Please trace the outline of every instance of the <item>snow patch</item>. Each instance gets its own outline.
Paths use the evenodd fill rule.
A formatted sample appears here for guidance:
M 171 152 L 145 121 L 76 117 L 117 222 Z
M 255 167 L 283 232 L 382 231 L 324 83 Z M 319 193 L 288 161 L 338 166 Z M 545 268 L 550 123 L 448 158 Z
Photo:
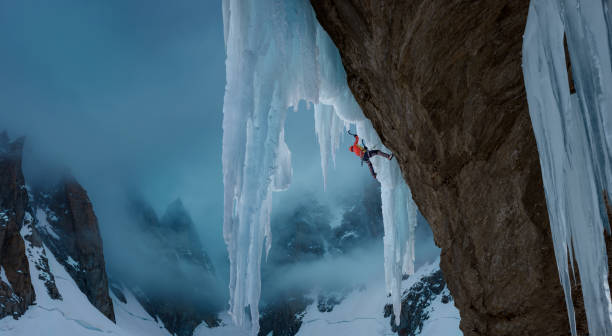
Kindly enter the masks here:
M 2 282 L 6 283 L 11 290 L 12 288 L 12 286 L 6 275 L 4 268 L 1 265 L 0 268 L 0 280 L 2 280 Z
M 66 263 L 76 270 L 79 270 L 80 268 L 80 264 L 76 261 L 70 256 L 68 256 L 66 260 Z
M 0 220 L 5 221 L 3 222 L 8 222 L 9 220 L 8 213 L 7 215 L 6 211 L 0 211 Z
M 47 218 L 47 213 L 42 209 L 38 208 L 36 211 L 36 217 L 38 221 L 36 225 L 36 227 L 40 230 L 44 232 L 53 238 L 57 240 L 61 239 L 60 238 L 55 231 L 54 231 L 52 226 L 48 223 Z M 52 221 L 54 216 L 55 217 L 55 221 L 57 221 L 57 216 L 56 218 L 53 214 Z
M 345 233 L 340 238 L 341 241 L 345 239 L 352 238 L 357 238 L 360 236 L 354 231 L 349 231 Z

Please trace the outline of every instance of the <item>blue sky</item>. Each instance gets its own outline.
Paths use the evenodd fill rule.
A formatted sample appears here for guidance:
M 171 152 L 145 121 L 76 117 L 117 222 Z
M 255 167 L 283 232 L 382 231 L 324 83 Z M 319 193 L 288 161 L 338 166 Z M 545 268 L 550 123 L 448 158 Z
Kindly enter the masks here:
M 28 176 L 44 173 L 43 162 L 51 161 L 68 166 L 89 192 L 99 218 L 106 250 L 116 249 L 114 236 L 121 233 L 121 222 L 118 218 L 122 190 L 126 185 L 140 189 L 160 214 L 174 198 L 181 197 L 197 223 L 207 250 L 219 264 L 226 257 L 222 236 L 222 177 L 221 166 L 222 110 L 225 81 L 225 61 L 221 1 L 203 0 L 164 1 L 158 0 L 137 1 L 111 0 L 84 1 L 76 0 L 33 1 L 0 1 L 0 129 L 7 129 L 11 136 L 28 135 L 24 166 Z M 310 193 L 333 206 L 341 194 L 356 192 L 363 178 L 370 178 L 366 168 L 359 165 L 359 160 L 346 150 L 352 139 L 347 135 L 338 155 L 338 168 L 331 171 L 327 193 L 323 193 L 318 146 L 315 136 L 312 112 L 301 106 L 298 112 L 289 114 L 287 120 L 287 141 L 293 153 L 294 183 L 289 191 L 275 195 L 275 207 L 289 206 L 305 193 Z

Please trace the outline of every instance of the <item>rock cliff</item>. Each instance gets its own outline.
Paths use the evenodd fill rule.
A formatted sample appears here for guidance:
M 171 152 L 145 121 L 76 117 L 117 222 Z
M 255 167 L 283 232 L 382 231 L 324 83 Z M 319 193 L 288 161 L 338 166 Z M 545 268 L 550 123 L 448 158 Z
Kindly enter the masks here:
M 491 1 L 428 0 L 310 0 L 319 21 L 339 48 L 350 88 L 365 114 L 370 119 L 385 145 L 395 153 L 406 181 L 411 187 L 415 201 L 432 228 L 436 242 L 441 248 L 441 268 L 461 314 L 461 327 L 465 335 L 567 335 L 569 330 L 567 315 L 555 262 L 537 149 L 528 111 L 521 66 L 522 37 L 528 12 L 529 0 Z
M 23 137 L 11 143 L 6 132 L 0 134 L 0 319 L 11 314 L 15 319 L 22 315 L 35 299 L 35 293 L 31 283 L 28 260 L 25 253 L 25 246 L 20 231 L 22 227 L 28 206 L 28 195 L 23 174 L 21 168 L 21 158 L 24 141 Z
M 110 296 L 101 236 L 99 230 L 98 221 L 91 202 L 84 188 L 71 176 L 67 174 L 56 184 L 51 187 L 35 187 L 34 205 L 36 209 L 37 222 L 35 226 L 43 241 L 56 258 L 64 267 L 93 305 L 111 320 L 115 320 L 113 305 Z

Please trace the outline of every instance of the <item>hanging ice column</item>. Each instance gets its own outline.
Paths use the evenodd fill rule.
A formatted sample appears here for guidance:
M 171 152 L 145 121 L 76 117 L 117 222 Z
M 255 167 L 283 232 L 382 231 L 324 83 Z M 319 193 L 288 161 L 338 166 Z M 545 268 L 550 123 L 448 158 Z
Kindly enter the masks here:
M 530 113 L 537 141 L 558 269 L 565 294 L 572 334 L 577 335 L 571 292 L 570 276 L 579 272 L 590 335 L 612 335 L 612 328 L 608 282 L 608 262 L 604 237 L 604 228 L 608 228 L 607 217 L 602 199 L 602 191 L 607 190 L 609 196 L 612 189 L 612 61 L 611 57 L 612 23 L 609 10 L 603 1 L 551 0 L 532 0 L 524 38 L 523 55 L 523 67 Z M 564 33 L 566 35 L 576 93 L 570 95 L 563 42 Z M 574 258 L 578 266 L 575 270 Z
M 224 102 L 223 138 L 224 218 L 224 238 L 228 247 L 230 262 L 230 312 L 236 324 L 249 328 L 254 336 L 258 331 L 258 306 L 260 295 L 260 265 L 265 241 L 267 250 L 270 245 L 270 217 L 272 192 L 288 188 L 291 176 L 290 153 L 284 141 L 284 123 L 286 110 L 304 99 L 314 105 L 317 135 L 320 143 L 324 181 L 326 179 L 329 162 L 335 162 L 335 154 L 346 126 L 355 124 L 358 132 L 370 147 L 384 149 L 370 122 L 363 115 L 347 86 L 345 73 L 337 50 L 327 35 L 319 26 L 309 2 L 305 0 L 223 0 L 223 10 L 227 57 L 226 64 L 227 83 Z M 403 180 L 397 162 L 375 159 L 373 161 L 381 184 L 384 228 L 385 270 L 388 289 L 392 296 L 396 317 L 400 314 L 401 284 L 402 273 L 413 272 L 414 252 L 413 232 L 416 225 L 416 209 L 409 189 Z

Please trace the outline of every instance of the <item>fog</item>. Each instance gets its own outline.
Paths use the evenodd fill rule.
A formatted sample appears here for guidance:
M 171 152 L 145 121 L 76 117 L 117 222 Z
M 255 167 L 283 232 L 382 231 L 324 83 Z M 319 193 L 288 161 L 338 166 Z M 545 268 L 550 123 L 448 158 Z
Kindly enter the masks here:
M 375 243 L 369 244 L 355 250 L 348 254 L 335 256 L 312 261 L 279 267 L 274 273 L 275 279 L 269 283 L 274 288 L 266 288 L 267 293 L 284 293 L 289 290 L 304 290 L 308 292 L 313 289 L 323 291 L 330 291 L 348 289 L 370 284 L 374 281 L 384 281 L 383 252 L 382 241 Z
M 0 1 L 0 129 L 6 129 L 11 137 L 27 135 L 23 168 L 29 181 L 50 178 L 50 171 L 69 169 L 88 192 L 99 220 L 109 271 L 123 274 L 128 270 L 150 280 L 152 286 L 171 282 L 148 268 L 149 262 L 136 258 L 126 249 L 133 236 L 144 234 L 129 225 L 126 213 L 126 190 L 137 190 L 159 216 L 172 201 L 180 197 L 196 224 L 204 248 L 213 261 L 218 279 L 206 284 L 219 292 L 227 293 L 216 288 L 227 286 L 227 255 L 222 236 L 222 209 L 223 195 L 221 153 L 223 96 L 225 84 L 223 27 L 220 1 L 185 0 L 181 1 L 68 0 L 46 1 Z M 336 169 L 330 169 L 326 193 L 323 189 L 318 144 L 315 137 L 313 114 L 302 102 L 296 112 L 288 111 L 286 140 L 292 152 L 294 178 L 290 190 L 274 195 L 275 212 L 294 208 L 308 195 L 329 208 L 332 226 L 346 208 L 346 200 L 363 191 L 363 184 L 371 178 L 367 168 L 347 149 L 354 139 L 347 134 L 338 154 Z M 290 267 L 278 285 L 300 279 L 305 274 L 323 274 L 330 278 L 339 270 L 348 277 L 359 278 L 382 272 L 382 253 L 380 247 L 367 246 L 349 256 Z M 429 241 L 417 247 L 417 256 L 421 249 L 429 256 L 440 252 Z
M 207 250 L 217 263 L 225 259 L 225 248 L 221 236 L 222 178 L 220 165 L 222 104 L 225 81 L 223 35 L 220 1 L 149 1 L 145 2 L 60 0 L 56 1 L 22 1 L 0 2 L 0 98 L 0 128 L 7 129 L 11 136 L 27 135 L 24 168 L 28 177 L 45 173 L 48 163 L 67 166 L 88 191 L 99 219 L 106 250 L 115 249 L 114 242 L 122 233 L 121 197 L 126 185 L 141 190 L 159 214 L 174 199 L 181 197 L 198 225 Z

